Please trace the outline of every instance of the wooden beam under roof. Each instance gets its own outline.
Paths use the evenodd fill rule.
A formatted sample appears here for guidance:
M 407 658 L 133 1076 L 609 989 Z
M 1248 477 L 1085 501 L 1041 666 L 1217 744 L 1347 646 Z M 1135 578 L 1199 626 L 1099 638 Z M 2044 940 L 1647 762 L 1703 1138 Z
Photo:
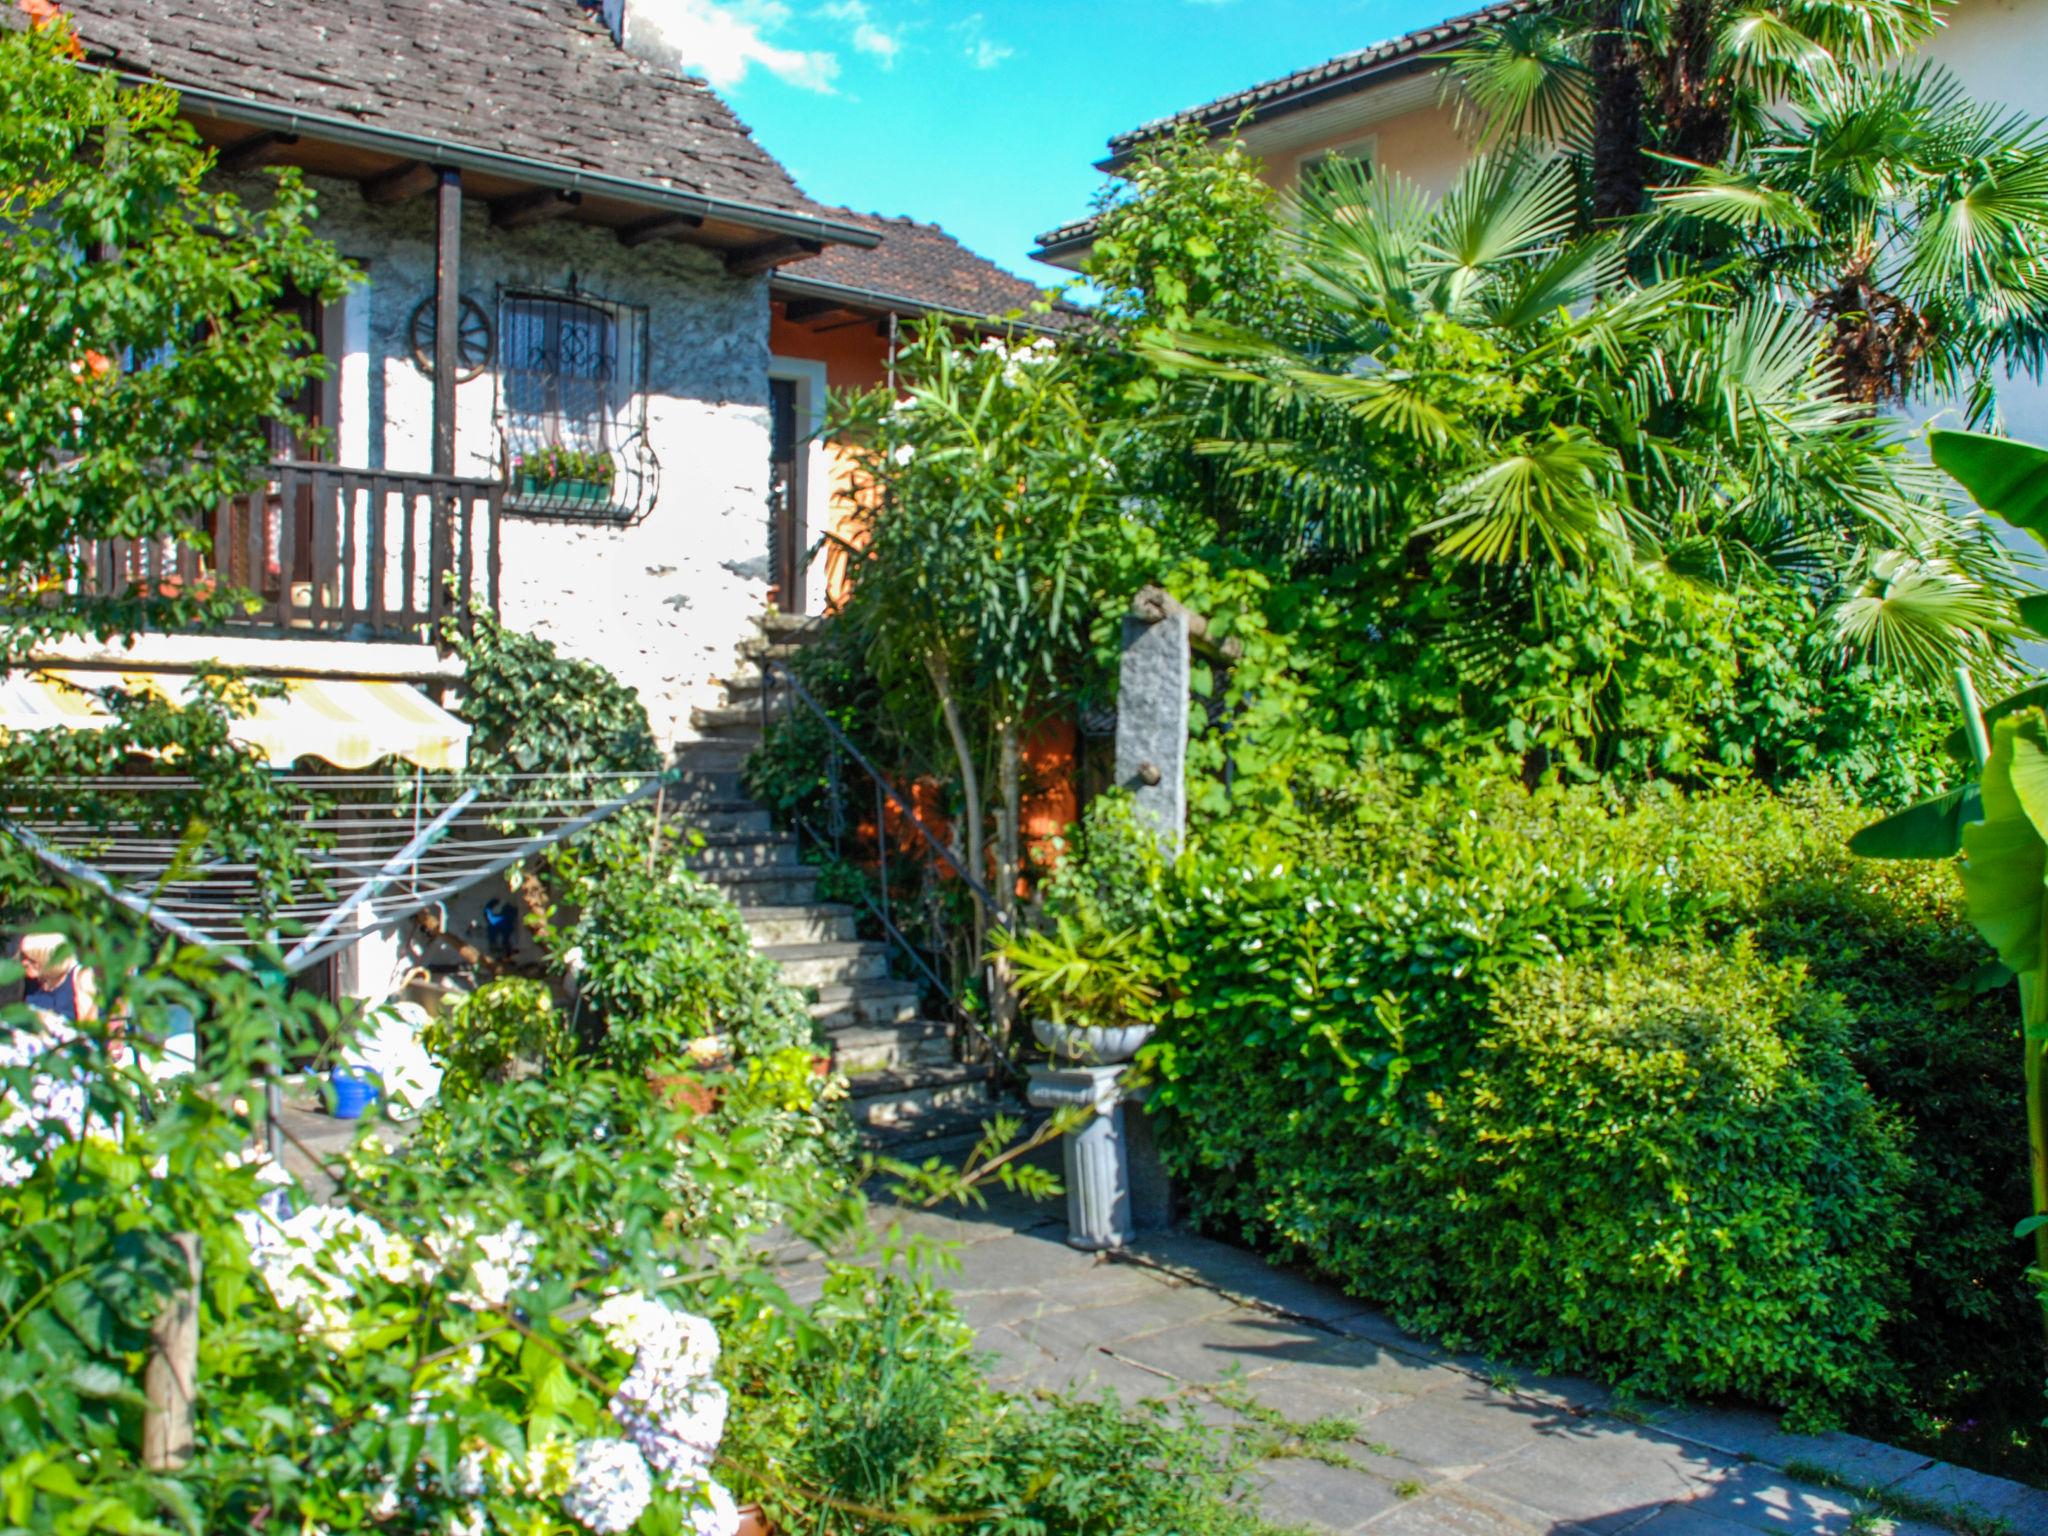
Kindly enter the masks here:
M 823 250 L 823 242 L 786 236 L 733 250 L 727 254 L 725 265 L 733 275 L 752 275 L 771 270 L 787 263 L 817 255 Z
M 819 297 L 792 297 L 783 301 L 785 319 L 792 322 L 799 322 L 852 308 L 847 300 Z
M 571 214 L 580 206 L 583 197 L 578 192 L 543 189 L 493 201 L 490 205 L 490 222 L 495 229 L 514 230 L 545 222 Z
M 394 168 L 363 180 L 360 185 L 364 199 L 374 205 L 390 205 L 400 203 L 435 191 L 439 184 L 439 176 L 435 168 L 423 162 L 414 161 L 400 164 Z
M 660 240 L 669 239 L 700 228 L 704 222 L 701 216 L 678 214 L 662 214 L 619 228 L 616 236 L 625 247 L 634 248 Z
M 261 132 L 223 148 L 218 155 L 217 164 L 221 171 L 231 174 L 241 173 L 272 164 L 285 156 L 299 141 L 298 135 L 279 132 Z

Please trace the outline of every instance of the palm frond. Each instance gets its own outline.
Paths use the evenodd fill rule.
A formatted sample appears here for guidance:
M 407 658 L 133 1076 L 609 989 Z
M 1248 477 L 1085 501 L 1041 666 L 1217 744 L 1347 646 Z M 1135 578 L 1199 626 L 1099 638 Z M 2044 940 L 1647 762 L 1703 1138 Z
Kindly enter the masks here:
M 2004 599 L 1940 557 L 1920 558 L 1899 549 L 1869 555 L 1856 578 L 1828 609 L 1827 622 L 1836 641 L 1852 653 L 1869 658 L 1881 668 L 1937 683 L 1945 681 L 1957 667 L 1994 652 L 1998 640 L 2012 630 L 2012 613 Z
M 1486 563 L 1527 562 L 1540 547 L 1556 562 L 1585 558 L 1597 545 L 1618 535 L 1607 489 L 1619 467 L 1611 450 L 1578 430 L 1565 430 L 1503 454 L 1445 492 L 1440 515 L 1417 530 L 1420 534 L 1447 531 L 1436 547 L 1446 557 Z
M 1582 60 L 1580 38 L 1554 13 L 1511 18 L 1480 30 L 1468 45 L 1445 55 L 1461 92 L 1460 106 L 1478 115 L 1482 149 L 1524 138 L 1576 148 L 1589 142 L 1592 120 L 1589 74 Z
M 1671 161 L 1695 172 L 1690 181 L 1652 189 L 1655 206 L 1670 213 L 1746 231 L 1765 230 L 1784 238 L 1812 234 L 1819 226 L 1814 214 L 1794 192 L 1768 186 L 1753 175 L 1718 167 L 1692 166 L 1689 162 Z

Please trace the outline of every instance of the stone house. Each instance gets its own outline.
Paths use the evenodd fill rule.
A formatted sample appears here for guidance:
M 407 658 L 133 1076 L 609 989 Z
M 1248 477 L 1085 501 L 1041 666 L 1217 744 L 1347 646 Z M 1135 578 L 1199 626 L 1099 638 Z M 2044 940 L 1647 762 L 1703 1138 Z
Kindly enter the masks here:
M 687 740 L 764 607 L 817 612 L 828 588 L 818 545 L 831 520 L 829 449 L 813 440 L 828 385 L 882 380 L 897 327 L 932 311 L 992 317 L 1028 304 L 1037 292 L 928 227 L 815 204 L 707 85 L 678 71 L 654 7 L 619 0 L 90 0 L 71 17 L 89 66 L 177 87 L 183 115 L 219 153 L 218 174 L 253 202 L 267 195 L 272 166 L 299 166 L 320 199 L 316 230 L 359 266 L 364 280 L 337 303 L 301 315 L 331 365 L 329 381 L 299 406 L 326 434 L 317 444 L 279 434 L 272 482 L 215 527 L 214 571 L 266 599 L 248 632 L 204 643 L 210 655 L 259 670 L 446 680 L 448 667 L 427 642 L 447 571 L 509 622 L 604 664 L 639 690 L 662 740 Z M 166 637 L 129 666 L 191 652 L 194 637 Z

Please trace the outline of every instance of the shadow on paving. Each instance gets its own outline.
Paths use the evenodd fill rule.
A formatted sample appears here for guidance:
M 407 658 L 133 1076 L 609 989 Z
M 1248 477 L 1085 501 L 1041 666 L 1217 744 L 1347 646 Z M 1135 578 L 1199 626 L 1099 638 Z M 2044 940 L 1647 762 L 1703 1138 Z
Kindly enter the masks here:
M 1259 1453 L 1251 1489 L 1265 1518 L 1284 1529 L 1383 1536 L 1611 1536 L 1624 1531 L 1670 1536 L 1874 1536 L 1888 1525 L 1900 1536 L 1938 1536 L 1940 1527 L 1883 1519 L 1852 1496 L 1787 1477 L 1783 1464 L 1803 1461 L 1857 1484 L 1964 1502 L 2018 1536 L 2048 1536 L 2048 1494 L 1845 1435 L 1790 1436 L 1765 1414 L 1623 1403 L 1598 1383 L 1494 1367 L 1416 1338 L 1353 1299 L 1223 1244 L 1181 1233 L 1151 1235 L 1113 1259 L 1068 1248 L 1061 1209 L 997 1193 L 986 1211 L 914 1212 L 877 1202 L 876 1220 L 955 1245 L 956 1270 L 944 1277 L 987 1355 L 994 1380 L 1014 1391 L 1066 1390 L 1187 1403 L 1204 1420 L 1241 1432 Z

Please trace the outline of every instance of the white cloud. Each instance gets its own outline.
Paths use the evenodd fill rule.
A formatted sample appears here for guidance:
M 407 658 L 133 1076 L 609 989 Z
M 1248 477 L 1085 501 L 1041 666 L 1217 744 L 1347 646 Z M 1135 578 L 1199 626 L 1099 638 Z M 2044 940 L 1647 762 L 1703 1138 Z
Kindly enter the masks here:
M 984 36 L 985 16 L 980 12 L 974 12 L 953 23 L 951 30 L 965 40 L 964 55 L 975 69 L 986 70 L 993 69 L 1015 54 L 1014 48 Z
M 852 43 L 856 50 L 874 57 L 885 69 L 892 67 L 902 47 L 902 40 L 899 34 L 891 32 L 875 22 L 863 0 L 836 0 L 820 8 L 819 15 L 850 24 L 853 28 Z
M 755 66 L 796 87 L 830 94 L 839 68 L 838 58 L 829 51 L 792 49 L 772 42 L 769 37 L 788 22 L 792 12 L 779 0 L 636 0 L 635 10 L 656 28 L 686 67 L 701 72 L 716 89 L 734 90 Z

